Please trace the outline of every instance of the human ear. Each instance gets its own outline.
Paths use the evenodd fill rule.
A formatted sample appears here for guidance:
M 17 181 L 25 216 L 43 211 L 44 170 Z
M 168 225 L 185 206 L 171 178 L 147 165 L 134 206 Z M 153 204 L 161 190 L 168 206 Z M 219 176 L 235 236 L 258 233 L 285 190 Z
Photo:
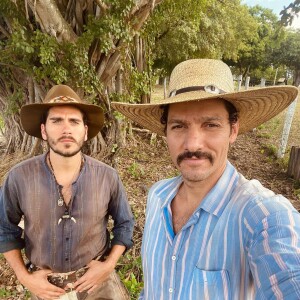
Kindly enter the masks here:
M 43 140 L 47 141 L 45 140 L 47 140 L 47 135 L 45 127 L 45 124 L 41 124 L 41 133 Z
M 237 122 L 231 125 L 231 131 L 229 140 L 230 144 L 233 144 L 235 141 L 238 135 L 239 127 L 239 121 L 237 121 Z
M 87 141 L 88 137 L 88 127 L 89 126 L 85 125 L 85 136 L 84 141 Z

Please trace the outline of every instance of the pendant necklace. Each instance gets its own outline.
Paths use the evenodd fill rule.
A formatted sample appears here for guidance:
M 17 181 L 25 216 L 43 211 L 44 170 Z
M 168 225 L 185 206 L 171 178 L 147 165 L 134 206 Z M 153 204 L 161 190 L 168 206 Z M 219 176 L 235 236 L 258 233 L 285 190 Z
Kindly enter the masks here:
M 48 157 L 49 165 L 51 169 L 53 176 L 54 177 L 58 192 L 59 196 L 59 199 L 57 201 L 57 205 L 60 207 L 64 205 L 65 201 L 64 202 L 64 197 L 62 193 L 62 188 L 63 188 L 58 182 L 55 175 L 53 166 L 52 165 L 50 157 L 50 153 L 49 152 Z M 83 166 L 84 160 L 83 155 L 81 158 L 81 162 L 79 170 L 79 174 Z M 75 178 L 75 176 L 77 172 L 75 172 L 71 184 Z

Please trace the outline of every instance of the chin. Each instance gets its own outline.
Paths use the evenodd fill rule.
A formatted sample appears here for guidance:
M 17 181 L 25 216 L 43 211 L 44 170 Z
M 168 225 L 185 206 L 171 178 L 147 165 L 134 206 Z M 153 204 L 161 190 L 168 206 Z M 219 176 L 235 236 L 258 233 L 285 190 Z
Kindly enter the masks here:
M 191 182 L 200 182 L 206 179 L 209 176 L 202 174 L 196 174 L 186 173 L 182 173 L 182 177 L 186 180 L 190 181 Z
M 81 150 L 81 148 L 80 148 L 73 150 L 64 150 L 54 149 L 52 148 L 53 151 L 57 154 L 64 157 L 72 157 L 79 153 Z

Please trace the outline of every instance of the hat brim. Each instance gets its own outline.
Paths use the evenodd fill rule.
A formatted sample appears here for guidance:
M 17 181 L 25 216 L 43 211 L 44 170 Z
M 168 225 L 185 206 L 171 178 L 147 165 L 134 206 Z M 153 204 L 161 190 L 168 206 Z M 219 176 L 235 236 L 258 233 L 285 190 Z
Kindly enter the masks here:
M 104 122 L 104 114 L 102 108 L 96 105 L 79 103 L 55 103 L 39 103 L 29 104 L 22 107 L 20 113 L 21 123 L 26 133 L 32 136 L 42 139 L 40 126 L 42 117 L 45 112 L 50 108 L 54 106 L 73 106 L 81 110 L 85 114 L 87 118 L 88 134 L 88 140 L 96 136 L 103 126 Z
M 112 102 L 112 107 L 123 114 L 127 117 L 141 126 L 148 129 L 153 132 L 163 136 L 165 135 L 164 128 L 160 121 L 162 114 L 161 105 L 193 101 L 200 101 L 210 99 L 220 99 L 220 98 L 232 103 L 237 109 L 239 116 L 239 134 L 244 133 L 266 122 L 278 114 L 291 104 L 296 98 L 298 94 L 298 89 L 294 86 L 273 86 L 271 87 L 259 88 L 230 93 L 220 94 L 217 95 L 208 93 L 204 91 L 196 91 L 183 93 L 157 102 L 146 104 L 130 104 L 126 103 Z

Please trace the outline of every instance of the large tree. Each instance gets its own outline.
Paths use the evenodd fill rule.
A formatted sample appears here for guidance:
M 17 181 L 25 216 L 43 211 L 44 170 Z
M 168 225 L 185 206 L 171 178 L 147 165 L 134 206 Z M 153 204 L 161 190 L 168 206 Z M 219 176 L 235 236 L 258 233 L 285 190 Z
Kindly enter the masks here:
M 5 125 L 4 135 L 7 140 L 7 153 L 20 149 L 25 152 L 36 149 L 40 142 L 27 136 L 21 128 L 18 111 L 23 104 L 41 102 L 46 92 L 53 84 L 65 83 L 70 85 L 89 101 L 103 106 L 108 124 L 96 138 L 90 143 L 89 148 L 90 152 L 98 153 L 106 149 L 107 143 L 115 144 L 117 130 L 116 121 L 110 110 L 110 101 L 116 95 L 130 98 L 130 92 L 135 93 L 137 84 L 131 80 L 131 75 L 136 79 L 138 73 L 145 70 L 137 68 L 137 56 L 131 51 L 135 48 L 135 38 L 155 7 L 161 0 L 43 0 L 0 0 L 0 113 Z M 139 76 L 139 84 L 143 86 L 144 76 Z

